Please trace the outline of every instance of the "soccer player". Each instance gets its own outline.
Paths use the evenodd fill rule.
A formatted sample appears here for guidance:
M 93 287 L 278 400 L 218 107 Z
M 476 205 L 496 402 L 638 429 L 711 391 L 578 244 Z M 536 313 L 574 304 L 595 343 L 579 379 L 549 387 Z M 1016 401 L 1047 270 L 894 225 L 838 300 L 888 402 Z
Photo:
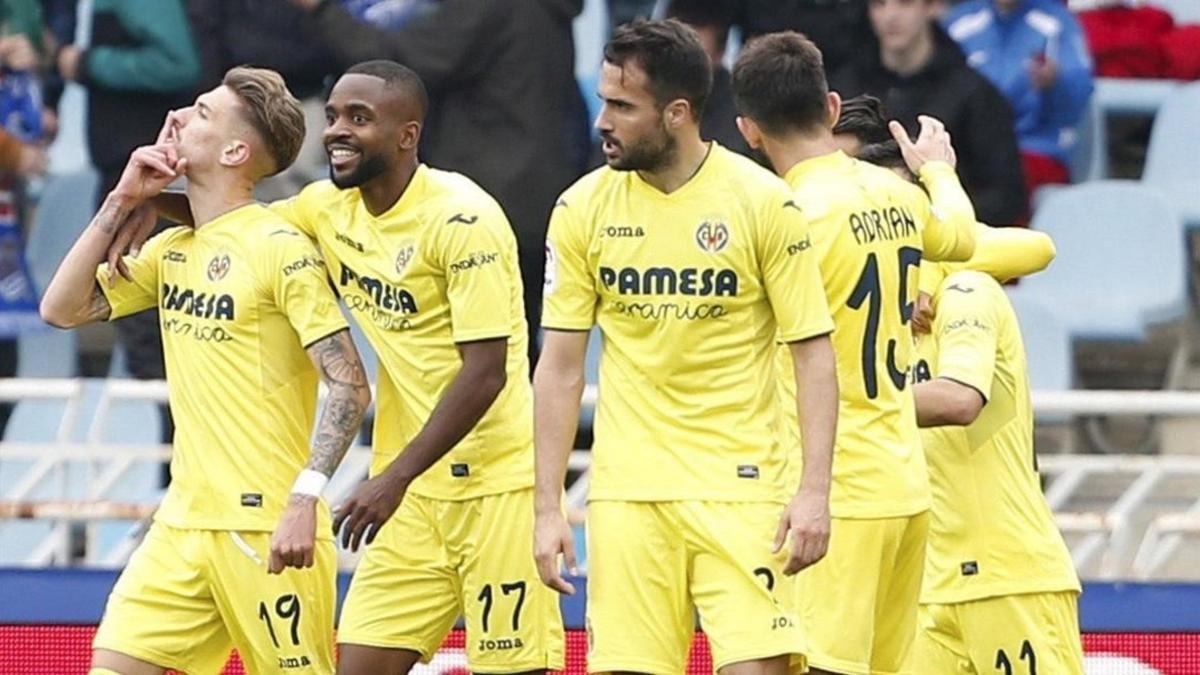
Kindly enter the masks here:
M 598 89 L 603 103 L 597 122 L 607 164 L 566 189 L 553 212 L 548 234 L 543 349 L 534 378 L 537 461 L 535 555 L 543 582 L 567 594 L 575 590 L 560 574 L 558 555 L 574 567 L 573 538 L 561 508 L 562 489 L 578 418 L 589 330 L 597 324 L 604 337 L 587 524 L 589 559 L 588 611 L 590 672 L 683 673 L 698 611 L 719 672 L 726 675 L 783 673 L 803 666 L 803 639 L 790 608 L 792 574 L 822 558 L 828 540 L 828 489 L 838 390 L 828 333 L 833 329 L 807 227 L 787 186 L 751 161 L 699 137 L 699 124 L 711 84 L 710 64 L 694 32 L 674 20 L 623 25 L 607 46 Z M 798 491 L 785 485 L 788 449 L 781 441 L 773 369 L 776 340 L 794 355 L 800 425 L 806 441 L 804 473 Z
M 922 270 L 922 284 L 933 288 L 933 330 L 919 336 L 914 395 L 922 437 L 931 477 L 933 507 L 913 662 L 920 673 L 1053 673 L 1080 675 L 1084 672 L 1077 608 L 1080 585 L 1068 551 L 1042 493 L 1033 443 L 1033 420 L 1027 364 L 1018 322 L 1009 300 L 995 278 L 976 270 L 974 259 L 965 265 L 944 265 Z
M 171 467 L 174 478 L 146 536 L 115 585 L 95 640 L 91 674 L 153 675 L 171 669 L 191 673 L 218 673 L 235 645 L 250 672 L 331 673 L 336 563 L 329 513 L 319 494 L 358 430 L 371 395 L 364 370 L 326 279 L 324 262 L 307 238 L 251 198 L 254 184 L 293 162 L 304 136 L 303 112 L 276 72 L 237 67 L 166 126 L 156 145 L 136 149 L 120 180 L 59 267 L 42 300 L 43 318 L 64 328 L 128 315 L 159 306 L 171 402 L 177 423 Z M 180 174 L 185 176 L 195 227 L 170 228 L 147 242 L 138 255 L 121 260 L 121 275 L 101 264 L 114 238 L 154 224 L 146 202 Z M 328 384 L 329 396 L 310 446 L 319 380 Z
M 881 102 L 873 96 L 862 95 L 844 101 L 837 121 L 833 128 L 835 142 L 844 152 L 861 160 L 890 169 L 905 180 L 916 183 L 920 159 L 910 153 L 907 159 L 901 146 L 892 134 L 901 133 L 900 129 L 892 130 Z M 1053 240 L 1044 233 L 1016 227 L 992 227 L 982 223 L 975 223 L 976 248 L 968 264 L 971 269 L 988 274 L 1001 281 L 1022 277 L 1045 269 L 1056 255 Z M 929 333 L 932 314 L 929 299 L 935 289 L 925 286 L 926 281 L 941 281 L 941 275 L 922 273 L 920 291 L 912 319 L 914 333 Z M 958 200 L 951 189 L 934 194 L 944 199 Z M 940 209 L 936 200 L 931 203 L 935 212 Z
M 810 246 L 818 260 L 836 327 L 833 337 L 841 395 L 831 498 L 833 522 L 828 556 L 797 577 L 796 602 L 813 672 L 855 675 L 902 673 L 914 635 L 930 503 L 929 484 L 907 379 L 913 356 L 911 318 L 917 295 L 917 272 L 922 259 L 968 259 L 974 248 L 974 213 L 950 163 L 954 153 L 939 122 L 922 117 L 922 133 L 915 144 L 901 133 L 903 148 L 916 159 L 921 180 L 947 207 L 936 215 L 925 192 L 885 169 L 857 161 L 837 149 L 831 129 L 839 114 L 839 97 L 827 90 L 821 54 L 811 42 L 796 33 L 776 33 L 753 40 L 738 57 L 733 76 L 740 128 L 751 146 L 761 150 L 794 190 L 794 199 L 812 228 Z M 784 401 L 793 397 L 790 354 L 781 349 L 778 376 Z M 801 443 L 794 422 L 783 425 L 785 443 L 791 448 Z
M 354 66 L 338 79 L 327 101 L 324 138 L 332 180 L 317 182 L 273 208 L 317 242 L 338 292 L 380 358 L 371 477 L 338 509 L 336 521 L 349 548 L 370 543 L 355 573 L 339 624 L 340 674 L 407 674 L 417 661 L 429 662 L 460 615 L 465 615 L 469 666 L 475 673 L 521 673 L 563 668 L 564 637 L 557 595 L 541 585 L 529 553 L 532 546 L 533 478 L 532 394 L 528 379 L 527 332 L 515 237 L 501 206 L 469 178 L 420 164 L 417 148 L 428 103 L 424 85 L 413 71 L 392 61 L 371 61 Z

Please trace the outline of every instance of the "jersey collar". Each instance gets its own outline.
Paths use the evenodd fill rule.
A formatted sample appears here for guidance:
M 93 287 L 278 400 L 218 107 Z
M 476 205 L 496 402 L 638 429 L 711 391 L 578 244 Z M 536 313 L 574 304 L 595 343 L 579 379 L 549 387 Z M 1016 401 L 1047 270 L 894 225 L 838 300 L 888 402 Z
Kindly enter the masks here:
M 855 161 L 839 149 L 834 152 L 807 159 L 798 163 L 786 172 L 784 179 L 790 186 L 796 186 L 805 178 L 814 173 L 823 173 L 846 170 Z

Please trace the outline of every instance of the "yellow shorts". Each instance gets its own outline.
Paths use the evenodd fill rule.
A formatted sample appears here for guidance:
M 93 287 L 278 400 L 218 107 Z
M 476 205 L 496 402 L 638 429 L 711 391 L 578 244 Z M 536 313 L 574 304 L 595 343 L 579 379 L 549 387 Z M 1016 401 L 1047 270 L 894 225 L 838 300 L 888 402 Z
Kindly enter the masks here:
M 808 659 L 812 667 L 850 675 L 890 675 L 903 673 L 915 633 L 929 519 L 928 511 L 912 516 L 882 519 L 832 519 L 829 551 L 824 559 L 799 574 L 795 585 L 797 613 L 809 646 Z
M 328 674 L 334 672 L 333 631 L 335 600 L 336 553 L 331 540 L 318 540 L 314 568 L 289 569 L 279 576 L 266 573 L 271 533 L 181 529 L 154 522 L 112 590 L 93 647 L 117 652 L 161 666 L 197 675 L 220 672 L 235 645 L 249 673 Z
M 794 672 L 803 672 L 804 662 L 801 635 L 788 602 L 793 578 L 781 574 L 787 553 L 772 554 L 770 549 L 784 507 L 773 503 L 729 503 L 696 501 L 656 502 L 593 501 L 588 506 L 587 529 L 589 574 L 587 620 L 589 637 L 588 672 L 630 671 L 658 675 L 682 674 L 695 633 L 694 614 L 698 612 L 718 669 L 729 664 L 791 654 Z
M 1083 656 L 1077 610 L 1078 593 L 1070 592 L 1020 594 L 960 603 L 921 606 L 918 635 L 913 655 L 914 672 L 932 675 L 965 675 L 969 674 L 1034 675 L 1041 673 L 1059 675 L 1083 675 Z
M 367 550 L 355 571 L 341 617 L 338 633 L 338 643 L 411 650 L 419 653 L 425 663 L 433 657 L 460 615 L 465 616 L 468 660 L 472 673 L 502 673 L 564 668 L 565 639 L 557 594 L 541 584 L 532 555 L 533 488 L 459 501 L 446 501 L 410 494 Z

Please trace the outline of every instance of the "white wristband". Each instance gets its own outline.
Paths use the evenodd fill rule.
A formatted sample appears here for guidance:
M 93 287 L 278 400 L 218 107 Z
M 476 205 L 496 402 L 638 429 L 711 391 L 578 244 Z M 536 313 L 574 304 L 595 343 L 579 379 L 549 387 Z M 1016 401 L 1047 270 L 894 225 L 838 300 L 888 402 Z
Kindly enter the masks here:
M 291 489 L 291 494 L 298 494 L 316 497 L 320 497 L 321 493 L 329 481 L 329 477 L 318 471 L 310 469 L 303 469 L 297 477 Z

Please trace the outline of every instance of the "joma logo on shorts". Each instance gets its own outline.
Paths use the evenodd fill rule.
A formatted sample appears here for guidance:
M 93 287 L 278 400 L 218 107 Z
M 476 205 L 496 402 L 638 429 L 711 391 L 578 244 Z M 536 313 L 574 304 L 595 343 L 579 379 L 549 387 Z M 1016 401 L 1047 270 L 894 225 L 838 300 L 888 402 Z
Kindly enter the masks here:
M 278 657 L 278 667 L 281 669 L 292 669 L 311 666 L 312 665 L 310 659 L 306 656 L 302 656 L 298 657 Z
M 520 638 L 484 639 L 478 641 L 478 651 L 483 652 L 519 649 L 523 647 L 524 645 Z

